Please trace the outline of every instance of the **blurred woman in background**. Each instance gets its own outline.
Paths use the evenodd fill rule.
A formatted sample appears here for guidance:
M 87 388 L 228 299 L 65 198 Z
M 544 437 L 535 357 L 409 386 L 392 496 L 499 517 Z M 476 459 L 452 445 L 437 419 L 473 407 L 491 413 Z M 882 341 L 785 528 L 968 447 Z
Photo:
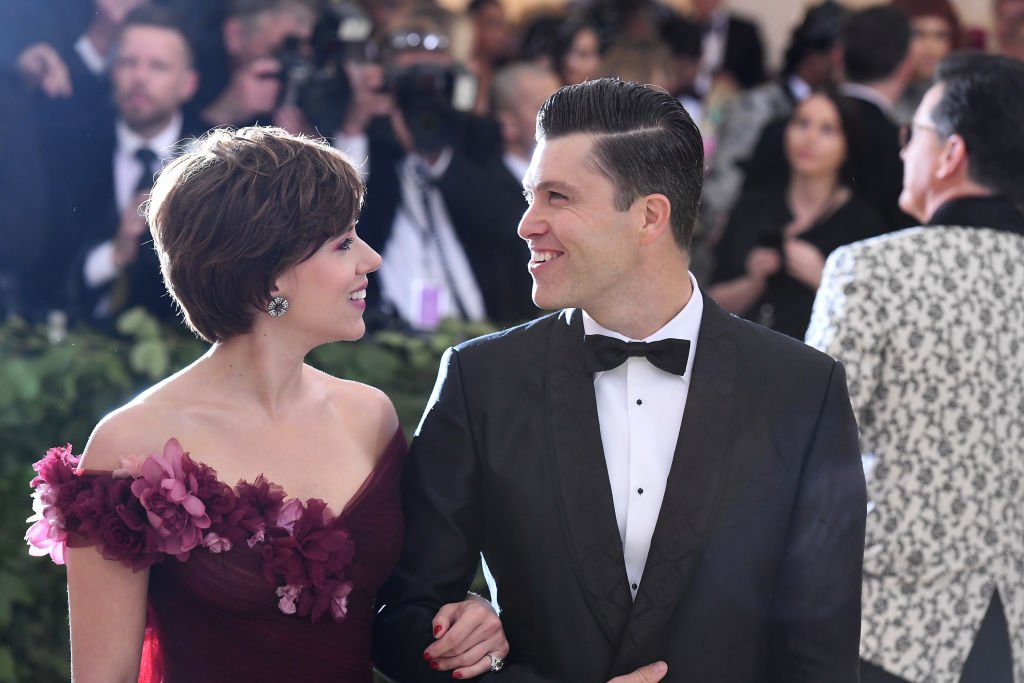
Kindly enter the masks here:
M 740 196 L 716 249 L 716 267 L 707 292 L 727 310 L 802 340 L 809 318 L 827 254 L 841 245 L 882 233 L 882 220 L 870 206 L 854 194 L 851 183 L 858 169 L 856 124 L 844 101 L 831 90 L 817 91 L 796 107 L 785 129 L 785 152 L 790 174 L 777 185 L 760 187 Z

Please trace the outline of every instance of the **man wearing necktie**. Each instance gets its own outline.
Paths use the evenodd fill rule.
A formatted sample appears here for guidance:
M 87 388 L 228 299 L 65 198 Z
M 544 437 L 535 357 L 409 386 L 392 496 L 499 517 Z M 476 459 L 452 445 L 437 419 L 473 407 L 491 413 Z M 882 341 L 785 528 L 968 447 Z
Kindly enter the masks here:
M 406 544 L 396 572 L 381 593 L 375 643 L 378 667 L 401 681 L 450 680 L 502 668 L 501 680 L 521 682 L 640 683 L 668 681 L 853 683 L 857 682 L 861 568 L 865 515 L 864 481 L 844 371 L 836 361 L 800 343 L 727 314 L 703 294 L 688 269 L 690 243 L 703 177 L 702 138 L 684 108 L 671 96 L 640 84 L 602 79 L 560 89 L 537 115 L 538 145 L 523 183 L 530 203 L 517 231 L 530 247 L 534 303 L 554 314 L 448 350 L 405 468 Z M 482 554 L 492 581 L 490 587 L 510 649 L 503 661 L 478 647 L 485 633 L 466 633 L 459 616 L 480 604 L 464 598 Z
M 167 8 L 145 6 L 130 13 L 118 38 L 111 70 L 111 80 L 116 118 L 98 125 L 91 120 L 77 136 L 78 147 L 68 155 L 70 164 L 66 203 L 61 209 L 61 249 L 79 252 L 68 259 L 72 268 L 69 307 L 81 317 L 97 322 L 108 321 L 128 307 L 140 305 L 159 317 L 170 318 L 174 309 L 163 288 L 157 259 L 152 248 L 148 227 L 138 208 L 152 187 L 155 174 L 180 148 L 178 143 L 203 131 L 200 124 L 183 115 L 181 106 L 192 97 L 198 82 L 187 40 L 175 17 Z

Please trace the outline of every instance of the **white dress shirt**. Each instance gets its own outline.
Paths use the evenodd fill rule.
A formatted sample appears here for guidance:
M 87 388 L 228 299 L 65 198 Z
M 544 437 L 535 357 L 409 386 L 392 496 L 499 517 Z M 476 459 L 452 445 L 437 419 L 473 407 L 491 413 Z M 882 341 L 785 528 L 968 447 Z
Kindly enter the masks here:
M 124 213 L 133 199 L 140 176 L 144 171 L 143 164 L 135 156 L 137 151 L 145 146 L 149 148 L 159 157 L 161 167 L 174 156 L 177 150 L 177 144 L 181 141 L 183 120 L 181 113 L 176 112 L 167 127 L 152 138 L 147 140 L 130 129 L 124 121 L 119 119 L 116 124 L 116 145 L 112 160 L 116 204 L 119 215 Z M 118 273 L 114 260 L 114 242 L 111 238 L 90 251 L 85 260 L 84 275 L 87 286 L 98 287 L 115 278 Z M 118 226 L 114 224 L 110 233 L 116 233 Z
M 694 293 L 685 307 L 663 327 L 643 340 L 633 340 L 605 328 L 584 312 L 583 321 L 585 334 L 601 334 L 623 340 L 652 342 L 670 338 L 690 340 L 689 356 L 685 375 L 679 376 L 657 369 L 643 357 L 630 357 L 620 366 L 608 371 L 595 373 L 594 386 L 603 447 L 632 598 L 637 595 L 672 464 L 691 379 L 697 341 L 703 310 L 703 299 L 694 276 L 689 274 Z
M 468 320 L 483 321 L 486 317 L 482 293 L 446 208 L 442 194 L 436 186 L 424 184 L 420 174 L 425 173 L 435 180 L 442 175 L 451 159 L 452 151 L 446 148 L 434 164 L 425 167 L 425 162 L 411 154 L 400 162 L 398 171 L 402 195 L 389 238 L 384 246 L 379 277 L 383 299 L 391 303 L 406 322 L 419 329 L 433 329 L 441 320 L 461 314 L 453 296 L 453 288 Z M 431 215 L 428 219 L 423 193 L 429 198 Z

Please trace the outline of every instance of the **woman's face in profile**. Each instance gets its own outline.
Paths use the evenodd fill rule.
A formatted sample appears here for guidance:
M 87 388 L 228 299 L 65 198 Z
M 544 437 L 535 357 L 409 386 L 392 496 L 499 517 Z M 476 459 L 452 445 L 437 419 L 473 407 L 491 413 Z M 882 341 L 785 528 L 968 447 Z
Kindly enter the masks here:
M 562 73 L 563 80 L 567 85 L 581 83 L 595 76 L 600 68 L 601 59 L 599 47 L 599 39 L 595 31 L 590 28 L 583 28 L 577 32 L 573 38 L 572 45 L 563 60 Z
M 820 176 L 837 175 L 846 157 L 846 141 L 839 113 L 834 103 L 824 95 L 819 94 L 811 96 L 799 104 L 786 128 L 785 143 L 787 158 L 794 174 L 809 176 Z
M 934 76 L 937 63 L 952 51 L 954 42 L 953 30 L 945 18 L 935 15 L 923 15 L 911 19 L 912 37 L 911 41 L 910 52 L 915 69 L 914 78 L 922 80 L 931 80 Z

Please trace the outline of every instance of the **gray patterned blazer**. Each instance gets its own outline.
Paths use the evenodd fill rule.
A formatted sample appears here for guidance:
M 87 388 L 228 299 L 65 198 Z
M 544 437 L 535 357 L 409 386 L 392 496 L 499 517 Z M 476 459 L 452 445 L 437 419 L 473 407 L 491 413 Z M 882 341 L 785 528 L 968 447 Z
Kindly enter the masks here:
M 869 499 L 863 581 L 861 657 L 911 682 L 956 683 L 994 590 L 999 591 L 1009 623 L 1016 681 L 1024 681 L 1024 327 L 1024 237 L 1013 230 L 935 225 L 909 229 L 839 248 L 828 258 L 806 341 L 841 361 L 847 368 L 851 398 L 859 423 Z M 994 200 L 969 200 L 979 213 Z

